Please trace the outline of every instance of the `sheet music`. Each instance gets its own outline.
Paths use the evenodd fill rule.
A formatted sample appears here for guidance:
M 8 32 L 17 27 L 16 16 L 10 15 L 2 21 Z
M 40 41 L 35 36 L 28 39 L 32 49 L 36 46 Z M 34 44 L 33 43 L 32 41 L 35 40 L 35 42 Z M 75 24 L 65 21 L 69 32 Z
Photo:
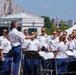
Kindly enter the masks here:
M 41 51 L 39 52 L 40 56 L 42 56 L 45 60 L 54 58 L 54 56 L 53 52 L 47 52 Z
M 40 51 L 39 54 L 41 56 L 45 59 L 46 59 L 46 55 L 44 51 Z
M 75 58 L 76 56 L 76 50 L 73 50 L 74 56 Z
M 74 52 L 73 52 L 69 50 L 67 51 L 65 51 L 68 56 L 74 56 Z

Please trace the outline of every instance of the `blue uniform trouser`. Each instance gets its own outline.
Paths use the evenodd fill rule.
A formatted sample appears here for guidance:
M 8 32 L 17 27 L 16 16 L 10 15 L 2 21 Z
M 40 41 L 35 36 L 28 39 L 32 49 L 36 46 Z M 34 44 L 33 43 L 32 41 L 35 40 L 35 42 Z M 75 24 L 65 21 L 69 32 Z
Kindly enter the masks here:
M 21 47 L 19 46 L 15 47 L 12 47 L 13 60 L 13 75 L 18 75 L 19 65 L 21 57 Z
M 10 75 L 11 66 L 12 62 L 12 59 L 5 56 L 8 54 L 3 54 L 5 59 L 5 61 L 4 62 L 0 61 L 2 66 L 2 68 L 1 75 Z
M 26 61 L 26 65 L 25 63 L 26 67 L 25 66 L 27 75 L 31 75 L 32 74 L 32 70 L 33 68 L 34 74 L 35 75 L 37 75 L 37 71 L 38 61 L 37 59 L 33 60 L 34 67 L 32 68 L 32 60 L 28 59 Z
M 67 58 L 64 58 L 60 59 L 55 60 L 57 61 L 57 65 L 58 73 L 65 72 L 66 72 L 67 64 Z

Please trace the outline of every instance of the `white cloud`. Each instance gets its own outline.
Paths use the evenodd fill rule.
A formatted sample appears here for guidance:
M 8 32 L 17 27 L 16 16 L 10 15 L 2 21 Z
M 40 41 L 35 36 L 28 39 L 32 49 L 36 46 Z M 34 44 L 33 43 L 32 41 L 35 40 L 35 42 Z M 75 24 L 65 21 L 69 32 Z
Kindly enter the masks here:
M 48 9 L 50 7 L 47 5 L 43 5 L 42 8 L 44 9 Z

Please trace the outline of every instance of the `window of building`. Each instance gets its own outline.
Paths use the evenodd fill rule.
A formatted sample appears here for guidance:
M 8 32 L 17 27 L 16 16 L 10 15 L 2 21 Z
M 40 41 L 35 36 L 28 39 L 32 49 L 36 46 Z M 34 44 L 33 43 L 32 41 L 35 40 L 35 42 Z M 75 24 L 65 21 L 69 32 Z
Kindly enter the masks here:
M 36 32 L 37 30 L 37 28 L 28 28 L 28 32 L 30 36 L 31 32 Z

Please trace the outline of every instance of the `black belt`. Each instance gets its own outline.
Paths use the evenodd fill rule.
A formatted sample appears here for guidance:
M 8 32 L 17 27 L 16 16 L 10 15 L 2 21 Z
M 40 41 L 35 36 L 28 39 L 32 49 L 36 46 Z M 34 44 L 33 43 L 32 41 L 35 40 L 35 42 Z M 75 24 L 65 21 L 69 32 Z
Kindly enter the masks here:
M 2 54 L 6 54 L 8 53 L 4 53 Z

